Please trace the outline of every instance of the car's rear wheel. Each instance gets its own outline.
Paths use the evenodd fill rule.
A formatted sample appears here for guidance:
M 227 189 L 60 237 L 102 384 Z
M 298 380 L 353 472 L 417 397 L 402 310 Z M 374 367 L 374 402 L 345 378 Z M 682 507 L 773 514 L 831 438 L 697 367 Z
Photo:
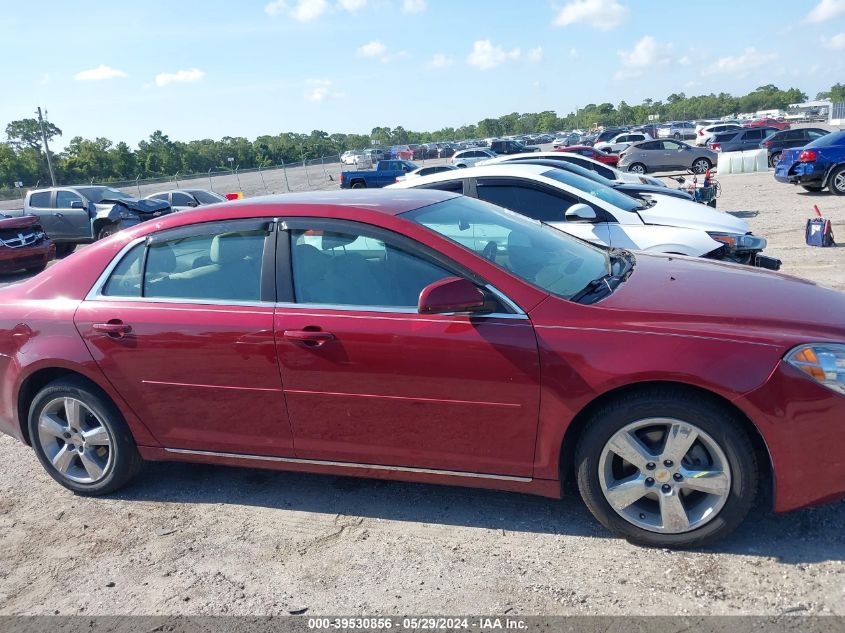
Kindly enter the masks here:
M 366 184 L 364 182 L 356 181 L 358 182 L 354 182 L 351 186 L 352 189 L 359 189 L 366 188 Z
M 780 160 L 781 156 L 781 152 L 773 152 L 770 157 L 769 162 L 770 167 L 774 168 Z
M 681 134 L 676 132 L 673 136 L 674 139 L 676 140 L 680 140 L 681 138 Z
M 645 174 L 647 170 L 644 164 L 640 163 L 634 163 L 629 166 L 628 171 L 632 173 L 639 174 Z
M 104 395 L 83 380 L 70 378 L 54 381 L 41 390 L 34 399 L 29 409 L 28 426 L 31 442 L 38 458 L 50 476 L 65 487 L 79 494 L 98 495 L 110 493 L 126 484 L 138 471 L 142 462 L 131 434 L 119 411 Z
M 577 480 L 583 499 L 596 518 L 613 533 L 639 544 L 658 547 L 686 547 L 699 546 L 725 536 L 740 524 L 751 508 L 757 491 L 758 475 L 754 450 L 736 414 L 709 398 L 674 389 L 653 389 L 620 398 L 595 413 L 581 436 L 576 453 Z
M 828 184 L 829 190 L 836 195 L 845 195 L 845 166 L 839 166 L 833 170 L 829 177 Z
M 467 165 L 465 164 L 457 164 L 456 167 L 459 168 L 467 168 Z
M 692 166 L 692 171 L 696 174 L 702 174 L 712 167 L 712 164 L 710 160 L 706 158 L 700 158 L 695 160 Z

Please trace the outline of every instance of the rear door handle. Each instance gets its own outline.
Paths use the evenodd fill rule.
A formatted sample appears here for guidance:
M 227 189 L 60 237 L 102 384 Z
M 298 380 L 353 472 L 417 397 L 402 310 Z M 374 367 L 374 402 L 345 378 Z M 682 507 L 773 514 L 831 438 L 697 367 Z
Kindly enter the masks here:
M 283 334 L 285 339 L 304 344 L 311 347 L 318 347 L 329 341 L 334 340 L 335 336 L 331 332 L 302 330 L 285 330 Z
M 104 333 L 114 338 L 121 338 L 132 331 L 131 325 L 122 323 L 122 321 L 114 319 L 106 323 L 94 323 L 92 326 L 93 330 L 97 332 Z

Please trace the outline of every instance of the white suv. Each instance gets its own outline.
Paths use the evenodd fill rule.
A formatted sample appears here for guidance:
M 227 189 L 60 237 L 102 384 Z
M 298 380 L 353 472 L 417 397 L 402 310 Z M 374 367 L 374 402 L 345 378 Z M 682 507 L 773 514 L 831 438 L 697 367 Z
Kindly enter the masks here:
M 473 149 L 462 150 L 457 152 L 451 157 L 450 164 L 460 168 L 471 167 L 481 161 L 488 160 L 497 156 L 495 153 L 490 150 L 477 148 Z

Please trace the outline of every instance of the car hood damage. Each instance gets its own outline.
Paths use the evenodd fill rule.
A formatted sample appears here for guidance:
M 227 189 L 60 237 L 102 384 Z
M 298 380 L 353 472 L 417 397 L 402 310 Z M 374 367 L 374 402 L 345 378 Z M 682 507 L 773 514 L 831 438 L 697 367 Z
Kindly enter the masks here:
M 655 203 L 651 206 L 637 211 L 645 224 L 671 226 L 701 230 L 709 232 L 722 232 L 742 235 L 749 232 L 748 224 L 743 220 L 705 205 L 684 199 L 657 194 L 648 194 Z
M 149 199 L 125 198 L 119 199 L 104 199 L 99 203 L 94 203 L 98 209 L 111 208 L 115 206 L 120 206 L 130 210 L 139 214 L 154 214 L 157 212 L 161 213 L 170 209 L 170 205 L 164 201 Z

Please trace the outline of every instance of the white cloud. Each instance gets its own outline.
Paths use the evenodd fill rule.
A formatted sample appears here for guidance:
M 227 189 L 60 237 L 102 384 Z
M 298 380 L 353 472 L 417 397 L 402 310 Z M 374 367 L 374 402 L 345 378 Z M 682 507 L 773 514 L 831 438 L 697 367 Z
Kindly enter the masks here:
M 683 66 L 687 66 L 691 64 L 691 59 L 687 56 L 685 55 L 678 60 L 678 64 L 682 65 Z
M 537 47 L 528 50 L 526 57 L 530 62 L 535 63 L 542 61 L 544 53 L 542 46 Z
M 653 36 L 643 36 L 629 52 L 621 50 L 617 52 L 623 67 L 613 76 L 615 80 L 641 76 L 645 70 L 661 66 L 668 66 L 671 62 L 671 44 L 660 44 Z
M 569 52 L 569 56 L 574 59 L 576 59 L 580 56 L 578 50 L 574 47 L 572 47 Z
M 821 39 L 824 47 L 833 50 L 838 50 L 845 49 L 845 33 L 840 33 L 830 38 L 822 37 Z
M 845 13 L 845 0 L 820 0 L 816 7 L 804 18 L 804 22 L 817 23 L 828 21 Z
M 295 0 L 293 6 L 286 0 L 273 0 L 264 6 L 264 10 L 270 16 L 288 12 L 296 21 L 305 22 L 311 21 L 319 17 L 329 9 L 328 0 Z
M 186 70 L 181 70 L 171 73 L 164 72 L 160 73 L 155 76 L 155 84 L 160 88 L 172 83 L 192 83 L 202 80 L 206 76 L 204 72 L 196 68 Z
M 97 81 L 127 77 L 126 73 L 103 64 L 102 64 L 96 68 L 78 72 L 74 77 L 76 80 L 85 81 Z
M 508 61 L 520 58 L 521 52 L 519 48 L 515 48 L 510 51 L 505 51 L 501 46 L 494 46 L 490 40 L 479 40 L 474 42 L 473 49 L 468 57 L 467 62 L 471 65 L 483 70 L 491 69 Z
M 310 79 L 306 81 L 308 88 L 305 94 L 305 98 L 310 101 L 319 103 L 327 100 L 341 98 L 344 94 L 334 90 L 332 81 L 323 79 Z
M 339 6 L 343 9 L 349 12 L 354 12 L 362 9 L 367 5 L 367 0 L 339 0 Z
M 554 20 L 554 26 L 563 27 L 579 23 L 583 23 L 602 31 L 609 31 L 621 25 L 628 19 L 629 13 L 628 8 L 619 3 L 618 0 L 572 0 L 561 9 Z
M 450 66 L 454 64 L 454 58 L 445 54 L 441 53 L 435 53 L 432 58 L 427 65 L 428 68 L 436 69 L 445 68 Z
M 406 13 L 417 13 L 424 12 L 427 8 L 427 4 L 426 0 L 403 0 L 402 11 Z
M 759 52 L 753 47 L 748 47 L 741 55 L 723 57 L 719 59 L 713 64 L 709 65 L 701 74 L 705 75 L 726 74 L 744 77 L 748 75 L 750 71 L 761 67 L 777 59 L 778 55 L 775 53 L 765 53 Z
M 387 53 L 387 47 L 378 40 L 374 40 L 358 48 L 357 52 L 360 56 L 369 58 L 376 57 L 384 57 Z

